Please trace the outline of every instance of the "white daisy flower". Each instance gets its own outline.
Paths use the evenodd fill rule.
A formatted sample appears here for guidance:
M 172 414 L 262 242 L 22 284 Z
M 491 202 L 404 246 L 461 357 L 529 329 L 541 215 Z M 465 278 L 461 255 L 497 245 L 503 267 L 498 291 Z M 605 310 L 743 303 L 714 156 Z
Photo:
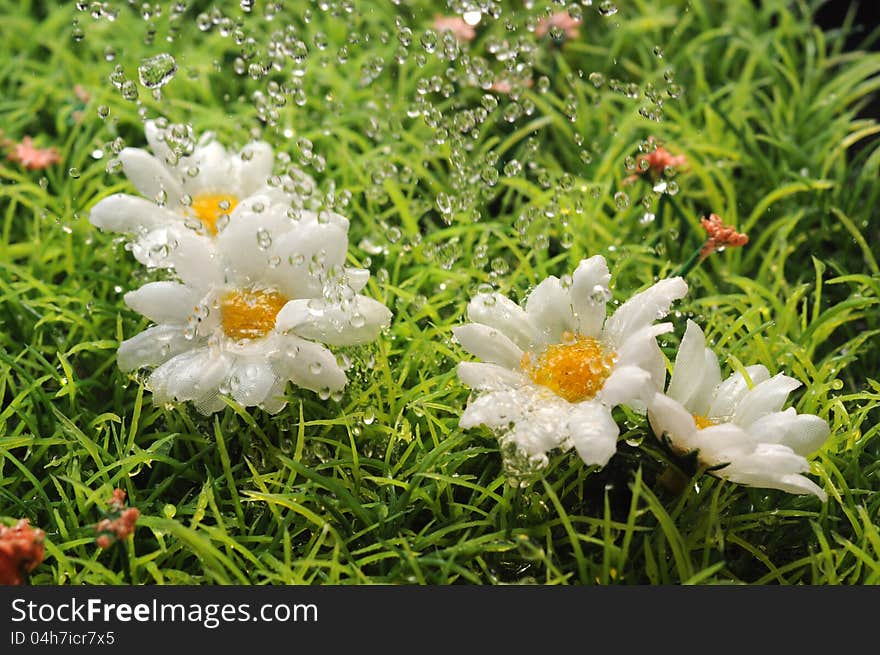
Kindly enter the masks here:
M 781 373 L 771 377 L 767 369 L 760 364 L 745 368 L 750 384 L 739 371 L 722 382 L 717 357 L 706 345 L 704 333 L 694 322 L 688 321 L 686 331 L 679 348 L 666 394 L 656 393 L 649 405 L 648 418 L 656 435 L 666 435 L 671 447 L 681 454 L 697 451 L 697 457 L 715 476 L 748 486 L 777 489 L 796 494 L 813 494 L 825 501 L 828 497 L 821 488 L 802 474 L 810 471 L 806 456 L 817 450 L 829 435 L 829 427 L 826 421 L 815 415 L 799 414 L 792 408 L 781 410 L 789 394 L 802 383 Z
M 666 314 L 672 302 L 685 296 L 688 287 L 682 278 L 664 279 L 631 298 L 606 319 L 606 304 L 610 297 L 608 268 L 602 255 L 581 261 L 567 287 L 556 276 L 546 278 L 527 296 L 524 309 L 500 293 L 480 294 L 469 302 L 467 312 L 470 323 L 452 329 L 456 339 L 469 352 L 485 362 L 461 362 L 457 373 L 463 382 L 476 391 L 459 421 L 462 428 L 484 425 L 496 431 L 503 445 L 512 444 L 538 466 L 546 462 L 546 453 L 555 448 L 567 449 L 573 446 L 586 464 L 604 466 L 615 452 L 619 430 L 611 414 L 612 408 L 622 403 L 640 409 L 665 377 L 664 360 L 654 337 L 672 330 L 671 323 L 652 323 Z
M 118 347 L 118 366 L 124 371 L 152 368 L 146 383 L 156 404 L 191 401 L 204 415 L 223 409 L 225 395 L 244 406 L 259 406 L 274 414 L 287 404 L 283 395 L 287 381 L 327 397 L 342 390 L 347 379 L 334 354 L 324 345 L 341 346 L 369 343 L 389 323 L 391 313 L 382 303 L 359 294 L 368 281 L 370 271 L 346 267 L 348 220 L 336 214 L 303 210 L 296 222 L 288 216 L 286 205 L 257 205 L 245 202 L 238 216 L 209 244 L 194 233 L 183 233 L 166 255 L 181 281 L 155 281 L 125 295 L 125 303 L 157 324 L 123 343 Z
M 120 193 L 102 199 L 90 211 L 90 221 L 99 228 L 135 237 L 130 247 L 138 261 L 151 267 L 167 265 L 167 248 L 185 232 L 194 232 L 210 240 L 237 218 L 245 201 L 259 196 L 261 201 L 288 204 L 294 209 L 303 208 L 303 197 L 312 195 L 315 190 L 314 180 L 302 172 L 292 169 L 293 173 L 278 178 L 279 185 L 269 186 L 274 164 L 274 155 L 270 145 L 260 141 L 249 143 L 238 153 L 230 153 L 207 132 L 193 147 L 194 140 L 190 126 L 147 121 L 145 125 L 146 138 L 154 154 L 138 148 L 126 147 L 118 154 L 124 173 L 143 197 Z

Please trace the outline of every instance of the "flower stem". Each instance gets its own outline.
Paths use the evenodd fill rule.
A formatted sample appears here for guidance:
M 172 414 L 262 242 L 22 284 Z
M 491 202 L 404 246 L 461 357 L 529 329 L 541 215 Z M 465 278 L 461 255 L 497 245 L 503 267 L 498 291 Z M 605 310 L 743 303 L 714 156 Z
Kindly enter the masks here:
M 702 255 L 705 242 L 704 242 L 695 250 L 693 252 L 689 257 L 672 275 L 675 277 L 686 277 L 703 259 Z

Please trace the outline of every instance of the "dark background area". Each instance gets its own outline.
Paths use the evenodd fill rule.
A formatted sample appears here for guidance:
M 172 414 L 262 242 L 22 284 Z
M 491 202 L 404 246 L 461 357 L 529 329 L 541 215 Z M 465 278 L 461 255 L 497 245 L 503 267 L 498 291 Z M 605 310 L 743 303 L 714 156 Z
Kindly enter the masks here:
M 847 49 L 868 48 L 875 51 L 880 50 L 880 41 L 877 37 L 876 31 L 880 24 L 880 0 L 830 0 L 821 5 L 816 14 L 816 23 L 826 31 L 842 28 L 849 13 L 853 16 L 853 29 L 846 42 Z M 870 39 L 873 43 L 864 43 Z
M 843 28 L 850 15 L 852 17 L 851 30 L 846 39 L 846 50 L 852 50 L 861 49 L 876 52 L 880 51 L 880 0 L 830 0 L 821 5 L 816 13 L 815 18 L 817 25 L 827 32 Z M 880 120 L 880 97 L 876 97 L 866 104 L 858 114 L 864 117 Z

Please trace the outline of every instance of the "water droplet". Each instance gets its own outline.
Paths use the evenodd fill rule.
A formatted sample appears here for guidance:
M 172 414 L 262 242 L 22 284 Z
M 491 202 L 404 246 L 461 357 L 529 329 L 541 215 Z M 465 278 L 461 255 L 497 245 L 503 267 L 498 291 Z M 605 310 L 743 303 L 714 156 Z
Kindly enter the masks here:
M 135 83 L 131 80 L 125 80 L 121 85 L 121 91 L 123 98 L 129 101 L 133 101 L 137 100 L 139 95 L 137 87 Z
M 138 74 L 140 82 L 144 87 L 152 89 L 160 88 L 169 82 L 174 76 L 178 69 L 177 63 L 173 56 L 167 53 L 162 53 L 152 57 L 143 59 L 138 67 Z
M 597 8 L 599 14 L 605 17 L 610 17 L 618 12 L 618 7 L 614 3 L 609 0 L 605 0 L 599 4 Z

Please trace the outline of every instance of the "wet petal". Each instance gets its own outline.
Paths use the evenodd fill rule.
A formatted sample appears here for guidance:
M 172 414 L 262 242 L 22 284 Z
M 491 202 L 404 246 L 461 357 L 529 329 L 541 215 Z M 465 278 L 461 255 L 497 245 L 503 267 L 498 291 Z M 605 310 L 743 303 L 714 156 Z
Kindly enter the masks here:
M 348 236 L 345 230 L 333 223 L 313 223 L 298 224 L 295 228 L 273 238 L 268 256 L 278 258 L 280 264 L 277 268 L 264 272 L 281 292 L 290 298 L 307 298 L 320 297 L 323 292 L 323 285 L 329 271 L 343 268 L 348 248 Z
M 188 286 L 168 281 L 158 281 L 143 285 L 138 289 L 124 294 L 124 300 L 127 305 L 144 316 L 157 323 L 183 324 L 194 309 L 199 300 L 199 296 Z
M 741 373 L 736 372 L 719 384 L 714 394 L 709 411 L 709 416 L 727 420 L 732 417 L 742 399 L 749 390 L 749 386 Z M 754 365 L 745 368 L 746 372 L 754 386 L 770 378 L 769 373 L 764 365 Z
M 703 383 L 706 345 L 705 336 L 701 328 L 689 319 L 686 324 L 686 329 L 678 350 L 666 394 L 687 406 L 689 400 L 697 391 Z
M 513 341 L 496 329 L 479 323 L 471 323 L 451 328 L 455 338 L 463 348 L 473 355 L 487 362 L 497 364 L 515 371 L 519 371 L 523 352 Z
M 360 295 L 354 297 L 350 303 L 341 304 L 331 303 L 321 299 L 299 299 L 288 302 L 281 310 L 276 318 L 276 329 L 282 332 L 292 330 L 303 338 L 316 340 L 331 345 L 341 346 L 362 344 L 374 341 L 381 331 L 390 324 L 391 312 L 385 305 L 373 299 Z
M 580 262 L 572 277 L 572 284 L 570 292 L 571 301 L 579 334 L 596 338 L 601 336 L 603 324 L 606 320 L 606 304 L 611 295 L 609 288 L 610 276 L 605 258 L 600 255 L 596 255 Z
M 631 405 L 636 403 L 640 408 L 644 406 L 657 390 L 649 372 L 637 366 L 627 365 L 629 366 L 616 366 L 613 372 L 605 382 L 596 398 L 609 407 L 614 407 L 621 404 Z
M 462 383 L 472 389 L 479 390 L 496 390 L 513 387 L 518 387 L 527 382 L 525 376 L 521 374 L 498 365 L 479 362 L 460 362 L 457 368 L 458 376 Z
M 229 388 L 231 396 L 240 404 L 245 407 L 259 405 L 263 402 L 272 388 L 278 380 L 275 372 L 266 360 L 255 358 L 237 357 L 231 368 L 229 379 Z
M 697 429 L 694 419 L 690 412 L 676 400 L 664 394 L 656 393 L 648 404 L 648 419 L 654 433 L 658 438 L 662 438 L 665 433 L 669 440 L 681 452 L 690 452 L 698 447 L 698 442 L 696 437 Z
M 611 414 L 611 410 L 600 402 L 590 401 L 575 405 L 568 419 L 568 429 L 575 448 L 582 460 L 589 465 L 605 466 L 616 451 L 616 445 L 619 429 Z
M 780 411 L 788 396 L 793 390 L 801 386 L 800 381 L 782 374 L 777 374 L 771 378 L 756 385 L 743 396 L 734 413 L 733 422 L 741 426 L 747 427 L 766 414 Z
M 467 315 L 469 320 L 494 328 L 504 334 L 518 346 L 523 349 L 527 349 L 535 343 L 537 339 L 538 332 L 529 315 L 517 304 L 502 294 L 496 293 L 489 294 L 478 294 L 467 305 Z
M 604 335 L 615 345 L 622 344 L 628 336 L 664 317 L 668 312 L 672 302 L 682 298 L 686 295 L 688 288 L 684 280 L 678 277 L 661 280 L 645 290 L 633 296 L 621 305 L 605 323 Z
M 238 184 L 237 192 L 243 198 L 256 192 L 267 183 L 267 179 L 271 176 L 274 164 L 274 154 L 271 146 L 267 142 L 258 141 L 245 145 L 235 163 L 237 168 L 236 177 Z
M 119 159 L 122 164 L 124 173 L 139 192 L 148 200 L 155 201 L 164 193 L 166 206 L 171 207 L 177 206 L 183 194 L 183 188 L 179 182 L 166 167 L 161 164 L 159 160 L 144 150 L 135 148 L 124 148 L 119 155 Z
M 569 291 L 563 288 L 559 279 L 554 276 L 550 276 L 537 285 L 527 298 L 525 307 L 532 324 L 536 327 L 542 344 L 562 342 L 563 333 L 569 331 L 574 333 L 577 329 Z
M 282 338 L 282 349 L 271 358 L 273 367 L 281 379 L 288 379 L 294 382 L 297 386 L 318 392 L 343 390 L 346 383 L 346 376 L 338 364 L 335 355 L 322 345 L 291 336 Z
M 166 362 L 154 370 L 147 380 L 147 388 L 153 393 L 153 399 L 156 404 L 175 402 L 198 401 L 200 405 L 216 407 L 211 401 L 219 394 L 219 388 L 229 375 L 231 364 L 230 358 L 220 353 L 213 352 L 206 347 L 182 353 Z
M 165 225 L 177 223 L 182 221 L 182 217 L 166 208 L 159 206 L 150 200 L 126 194 L 119 193 L 106 197 L 95 204 L 90 213 L 89 218 L 90 222 L 97 227 L 108 231 L 126 234 L 139 234 L 147 230 Z
M 193 342 L 185 338 L 183 326 L 177 325 L 160 325 L 152 327 L 121 343 L 117 353 L 117 362 L 120 370 L 127 372 L 146 367 L 150 368 L 161 365 L 171 358 L 191 348 Z
M 811 414 L 797 414 L 794 408 L 789 408 L 783 411 L 766 414 L 758 419 L 749 426 L 749 431 L 757 437 L 759 441 L 767 443 L 779 443 L 787 446 L 800 455 L 806 456 L 818 450 L 829 436 L 830 430 L 827 422 L 819 417 Z
M 167 260 L 184 283 L 201 293 L 210 288 L 221 286 L 224 282 L 224 272 L 220 259 L 217 255 L 214 244 L 210 238 L 198 235 L 189 230 L 175 232 L 173 243 L 169 243 Z

